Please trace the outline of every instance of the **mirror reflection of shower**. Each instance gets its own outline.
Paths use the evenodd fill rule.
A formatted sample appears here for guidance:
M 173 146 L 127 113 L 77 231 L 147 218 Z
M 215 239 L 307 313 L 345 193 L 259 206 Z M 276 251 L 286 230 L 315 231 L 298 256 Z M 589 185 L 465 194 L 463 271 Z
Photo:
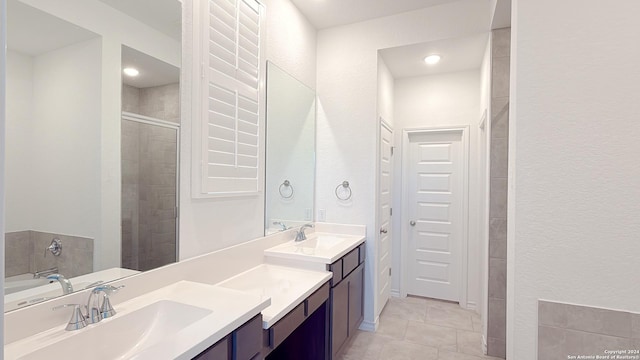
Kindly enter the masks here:
M 122 199 L 121 225 L 122 229 L 122 267 L 142 271 L 169 264 L 177 260 L 177 222 L 180 114 L 179 78 L 180 69 L 136 50 L 122 46 L 122 116 L 121 131 L 122 187 L 121 193 Z

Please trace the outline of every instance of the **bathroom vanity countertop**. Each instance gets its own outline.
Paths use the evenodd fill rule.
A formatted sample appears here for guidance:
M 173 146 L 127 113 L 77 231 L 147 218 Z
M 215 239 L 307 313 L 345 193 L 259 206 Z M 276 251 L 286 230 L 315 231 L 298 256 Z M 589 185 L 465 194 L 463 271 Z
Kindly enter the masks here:
M 263 328 L 268 329 L 327 282 L 332 277 L 332 273 L 325 271 L 315 271 L 268 264 L 262 264 L 216 285 L 237 290 L 257 296 L 271 297 L 271 305 L 262 311 L 263 319 Z
M 191 359 L 229 334 L 268 307 L 271 303 L 269 297 L 244 293 L 228 288 L 186 281 L 181 281 L 116 305 L 117 315 L 77 331 L 64 331 L 66 324 L 6 345 L 4 350 L 6 359 L 49 359 L 68 358 L 80 354 L 89 354 L 92 359 L 134 358 L 139 359 Z M 173 333 L 169 334 L 157 329 L 154 334 L 153 327 L 173 327 Z M 169 320 L 162 312 L 163 307 L 172 315 Z M 191 322 L 186 321 L 190 311 L 194 311 Z M 129 328 L 134 328 L 133 336 L 129 335 Z M 143 328 L 136 333 L 135 327 Z M 93 341 L 86 341 L 92 338 L 100 338 Z M 86 346 L 99 348 L 84 349 Z
M 264 251 L 265 256 L 269 257 L 310 262 L 316 263 L 331 264 L 357 247 L 365 241 L 365 236 L 357 235 L 349 235 L 330 233 L 316 232 L 308 234 L 308 239 L 300 242 L 292 241 L 270 248 Z

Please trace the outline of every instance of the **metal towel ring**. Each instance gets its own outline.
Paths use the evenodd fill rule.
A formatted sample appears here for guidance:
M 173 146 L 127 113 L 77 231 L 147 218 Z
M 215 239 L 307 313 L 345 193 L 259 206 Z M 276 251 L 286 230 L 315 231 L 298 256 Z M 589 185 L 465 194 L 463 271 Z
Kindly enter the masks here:
M 337 198 L 344 201 L 349 200 L 352 196 L 352 190 L 351 190 L 349 182 L 345 180 L 340 184 L 336 187 L 335 192 Z M 341 187 L 347 190 L 344 191 L 348 191 L 348 192 L 345 198 L 345 195 L 341 196 L 338 191 Z
M 284 181 L 279 187 L 279 192 L 282 198 L 283 197 L 285 199 L 289 199 L 293 197 L 294 193 L 294 189 L 289 180 L 284 180 Z M 283 193 L 283 190 L 286 188 L 290 188 L 290 193 L 288 196 Z

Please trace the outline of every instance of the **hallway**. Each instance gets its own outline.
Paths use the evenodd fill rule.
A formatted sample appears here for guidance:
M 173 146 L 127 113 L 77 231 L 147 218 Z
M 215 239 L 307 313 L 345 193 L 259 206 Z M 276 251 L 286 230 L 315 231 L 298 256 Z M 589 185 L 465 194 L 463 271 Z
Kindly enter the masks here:
M 405 299 L 391 298 L 381 314 L 379 327 L 376 333 L 358 331 L 353 341 L 347 345 L 340 360 L 469 360 L 496 359 L 498 358 L 483 356 L 481 342 L 481 317 L 474 312 L 462 309 L 457 304 L 429 299 L 413 297 L 409 297 Z

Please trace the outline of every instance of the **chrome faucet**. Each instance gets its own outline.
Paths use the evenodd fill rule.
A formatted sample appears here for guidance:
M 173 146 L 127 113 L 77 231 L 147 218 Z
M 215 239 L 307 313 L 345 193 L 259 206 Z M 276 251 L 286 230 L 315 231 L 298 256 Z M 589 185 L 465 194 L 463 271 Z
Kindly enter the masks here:
M 78 304 L 65 304 L 53 308 L 53 310 L 57 310 L 68 307 L 73 307 L 73 313 L 66 327 L 67 332 L 81 329 L 91 324 L 99 323 L 102 319 L 114 316 L 116 312 L 111 305 L 109 299 L 109 295 L 113 294 L 123 287 L 124 285 L 117 287 L 109 285 L 102 285 L 93 289 L 90 294 L 86 306 L 87 312 L 86 317 L 82 310 L 82 305 Z M 98 297 L 102 294 L 103 302 L 100 304 L 100 298 Z
M 73 288 L 72 284 L 69 279 L 67 279 L 61 274 L 52 274 L 46 277 L 47 280 L 54 280 L 59 282 L 62 288 L 63 294 L 69 294 L 73 292 Z
M 96 323 L 106 318 L 114 316 L 117 313 L 110 303 L 109 296 L 110 295 L 116 292 L 124 286 L 116 287 L 109 285 L 102 285 L 94 288 L 89 295 L 86 307 L 87 309 L 87 314 L 86 319 L 88 324 Z M 100 295 L 102 295 L 102 303 L 100 303 Z
M 285 222 L 276 221 L 272 223 L 274 224 L 272 225 L 278 225 L 280 226 L 282 231 L 284 231 L 288 229 L 288 227 L 283 223 Z
M 43 277 L 58 273 L 58 268 L 56 267 L 54 267 L 49 269 L 38 271 L 36 271 L 33 276 L 34 279 L 42 278 Z
M 295 241 L 299 242 L 307 239 L 305 232 L 305 229 L 308 228 L 312 228 L 315 226 L 312 224 L 304 224 L 306 225 L 302 225 L 296 235 Z

